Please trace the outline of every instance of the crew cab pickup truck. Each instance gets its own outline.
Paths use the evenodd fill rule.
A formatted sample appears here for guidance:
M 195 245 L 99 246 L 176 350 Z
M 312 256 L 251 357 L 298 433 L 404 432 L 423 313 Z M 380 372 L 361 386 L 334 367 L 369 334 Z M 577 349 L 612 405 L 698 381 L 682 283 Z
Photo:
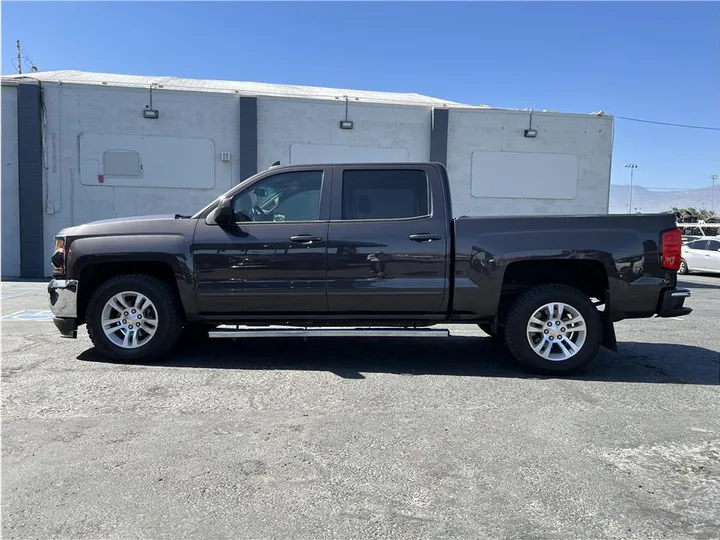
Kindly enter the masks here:
M 270 167 L 239 184 L 191 216 L 172 215 L 104 220 L 68 228 L 58 233 L 52 260 L 54 274 L 48 290 L 55 324 L 63 337 L 76 338 L 79 325 L 85 324 L 98 353 L 118 361 L 148 361 L 170 352 L 183 332 L 202 337 L 240 337 L 279 326 L 300 333 L 331 330 L 398 335 L 431 330 L 435 324 L 473 324 L 506 345 L 518 361 L 535 372 L 566 373 L 590 363 L 601 346 L 616 350 L 614 323 L 628 318 L 673 317 L 691 312 L 684 304 L 691 291 L 676 288 L 681 258 L 681 235 L 672 214 L 547 217 L 452 217 L 449 180 L 444 166 L 436 163 L 366 163 Z

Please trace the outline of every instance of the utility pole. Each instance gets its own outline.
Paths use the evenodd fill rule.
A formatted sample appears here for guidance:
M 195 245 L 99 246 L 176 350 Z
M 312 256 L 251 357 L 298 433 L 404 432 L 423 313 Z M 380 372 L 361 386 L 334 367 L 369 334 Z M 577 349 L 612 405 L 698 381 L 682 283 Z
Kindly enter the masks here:
M 628 163 L 623 166 L 630 169 L 630 184 L 629 195 L 628 214 L 632 213 L 632 207 L 633 185 L 633 174 L 635 169 L 638 168 L 638 165 L 633 163 Z
M 715 188 L 715 183 L 718 178 L 718 174 L 711 174 L 710 178 L 712 182 L 711 195 L 711 211 L 714 215 Z
M 17 56 L 17 66 L 18 74 L 22 74 L 22 58 L 20 41 L 19 38 L 16 42 Z

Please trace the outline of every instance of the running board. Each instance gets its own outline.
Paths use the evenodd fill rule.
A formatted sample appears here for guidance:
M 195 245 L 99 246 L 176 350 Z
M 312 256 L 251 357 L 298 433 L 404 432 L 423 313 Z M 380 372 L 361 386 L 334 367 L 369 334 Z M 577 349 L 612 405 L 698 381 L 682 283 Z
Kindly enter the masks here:
M 421 329 L 391 328 L 318 328 L 314 329 L 296 328 L 255 328 L 241 329 L 230 328 L 210 330 L 209 338 L 236 338 L 301 337 L 435 337 L 450 337 L 450 332 L 446 329 Z

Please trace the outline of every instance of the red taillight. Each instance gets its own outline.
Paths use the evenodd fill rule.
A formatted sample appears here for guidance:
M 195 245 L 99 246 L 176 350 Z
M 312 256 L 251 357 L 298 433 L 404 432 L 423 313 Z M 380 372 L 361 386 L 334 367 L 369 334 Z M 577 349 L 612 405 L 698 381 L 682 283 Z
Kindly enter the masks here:
M 668 270 L 676 271 L 680 268 L 682 256 L 682 234 L 680 229 L 675 229 L 662 233 L 661 252 L 661 261 L 662 267 Z

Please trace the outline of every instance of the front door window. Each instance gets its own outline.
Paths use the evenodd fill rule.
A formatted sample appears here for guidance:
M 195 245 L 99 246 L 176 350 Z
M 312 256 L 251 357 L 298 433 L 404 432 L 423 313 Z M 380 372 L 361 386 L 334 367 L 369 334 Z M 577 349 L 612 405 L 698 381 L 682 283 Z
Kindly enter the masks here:
M 278 174 L 260 181 L 249 189 L 237 195 L 233 202 L 233 206 L 236 222 L 294 222 L 319 221 L 320 199 L 323 175 L 323 171 L 298 171 Z

